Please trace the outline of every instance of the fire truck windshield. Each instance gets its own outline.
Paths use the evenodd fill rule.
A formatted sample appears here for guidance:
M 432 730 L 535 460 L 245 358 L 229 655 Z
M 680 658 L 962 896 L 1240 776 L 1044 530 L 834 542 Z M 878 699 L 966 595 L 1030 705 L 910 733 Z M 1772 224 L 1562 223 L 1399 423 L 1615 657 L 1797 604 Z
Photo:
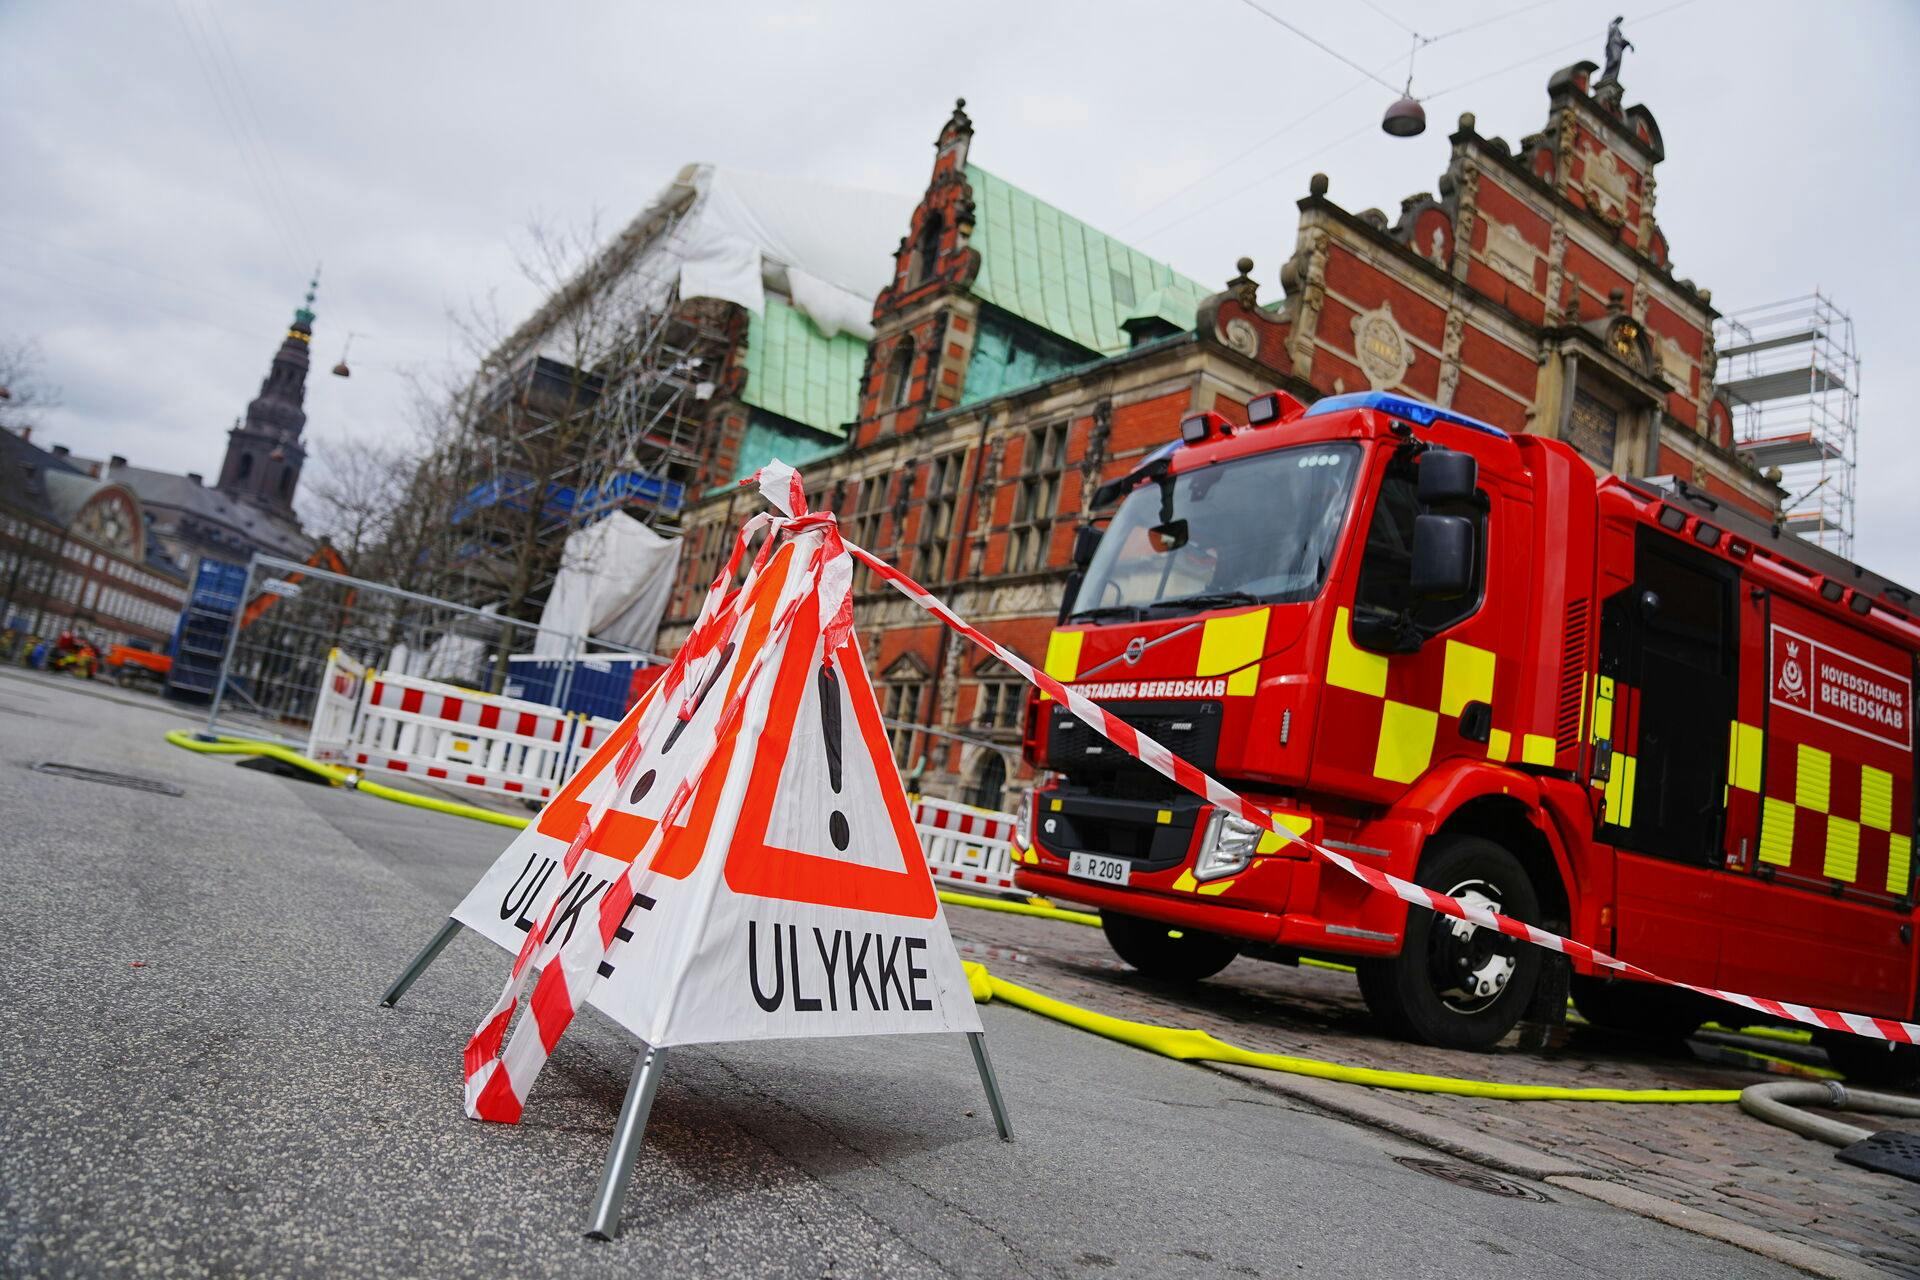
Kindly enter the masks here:
M 1300 446 L 1249 456 L 1166 477 L 1134 490 L 1121 505 L 1100 542 L 1074 600 L 1069 621 L 1137 620 L 1242 604 L 1299 602 L 1315 597 L 1325 582 L 1362 455 L 1357 445 L 1340 443 Z

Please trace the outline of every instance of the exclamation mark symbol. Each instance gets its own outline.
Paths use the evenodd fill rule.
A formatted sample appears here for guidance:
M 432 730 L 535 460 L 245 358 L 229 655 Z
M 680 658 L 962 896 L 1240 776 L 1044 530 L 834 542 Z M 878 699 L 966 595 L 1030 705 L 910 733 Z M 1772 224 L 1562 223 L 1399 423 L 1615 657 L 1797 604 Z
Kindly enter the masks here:
M 817 682 L 830 785 L 836 796 L 842 791 L 843 768 L 841 702 L 838 677 L 832 665 L 823 662 L 819 670 Z M 850 828 L 845 814 L 836 808 L 830 813 L 829 833 L 836 850 L 845 851 L 850 843 Z

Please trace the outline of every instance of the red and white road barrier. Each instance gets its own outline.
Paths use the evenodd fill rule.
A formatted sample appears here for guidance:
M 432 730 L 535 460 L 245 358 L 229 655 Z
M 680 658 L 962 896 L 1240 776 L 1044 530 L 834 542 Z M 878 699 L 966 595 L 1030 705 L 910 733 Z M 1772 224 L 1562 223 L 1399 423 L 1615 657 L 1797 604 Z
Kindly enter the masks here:
M 1483 927 L 1572 958 L 1579 963 L 1622 976 L 1676 987 L 1767 1015 L 1820 1029 L 1844 1032 L 1897 1043 L 1920 1044 L 1920 1025 L 1893 1019 L 1830 1010 L 1698 986 L 1657 975 L 1597 949 L 1366 866 L 1288 830 L 1269 813 L 1075 690 L 1037 669 L 960 618 L 951 608 L 895 567 L 850 542 L 845 549 L 912 600 L 1067 707 L 1074 716 L 1138 760 L 1211 803 L 1290 842 L 1302 843 L 1311 853 L 1379 891 L 1391 893 L 1410 904 Z
M 577 744 L 584 732 L 594 737 L 609 731 L 611 722 L 599 721 L 590 730 L 582 718 L 554 707 L 487 694 L 436 681 L 367 669 L 336 651 L 329 657 L 307 749 L 310 758 L 360 769 L 419 778 L 526 799 L 545 800 L 553 794 L 579 759 Z
M 914 805 L 913 818 L 934 879 L 973 891 L 1025 897 L 1014 885 L 1014 867 L 1011 849 L 1015 824 L 1014 816 L 942 800 L 922 798 Z

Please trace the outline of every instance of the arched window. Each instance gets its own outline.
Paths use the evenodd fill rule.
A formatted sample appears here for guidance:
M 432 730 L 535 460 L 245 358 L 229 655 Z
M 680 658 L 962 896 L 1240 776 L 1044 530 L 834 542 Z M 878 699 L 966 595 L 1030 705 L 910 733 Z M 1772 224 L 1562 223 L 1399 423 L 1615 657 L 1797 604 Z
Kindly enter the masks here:
M 975 779 L 966 792 L 965 803 L 987 809 L 997 810 L 1002 807 L 1007 773 L 1005 761 L 998 751 L 987 751 L 983 756 L 975 772 Z
M 248 479 L 252 472 L 254 460 L 250 453 L 242 453 L 236 479 L 243 480 Z
M 929 214 L 916 245 L 913 268 L 912 283 L 916 285 L 924 284 L 935 277 L 940 250 L 941 222 L 937 215 Z
M 887 407 L 897 408 L 905 405 L 909 399 L 915 350 L 912 340 L 903 338 L 898 345 L 888 367 L 885 397 Z

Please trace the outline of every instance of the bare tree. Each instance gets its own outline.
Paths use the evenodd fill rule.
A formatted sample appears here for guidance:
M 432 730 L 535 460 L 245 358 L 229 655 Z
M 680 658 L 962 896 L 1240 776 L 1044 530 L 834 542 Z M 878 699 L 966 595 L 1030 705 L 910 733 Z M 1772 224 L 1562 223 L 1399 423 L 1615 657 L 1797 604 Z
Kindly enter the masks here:
M 309 476 L 302 495 L 308 530 L 326 539 L 359 575 L 386 549 L 397 521 L 411 472 L 420 460 L 395 444 L 331 438 L 318 441 L 312 453 L 319 466 Z
M 30 339 L 0 339 L 0 426 L 17 434 L 23 429 L 38 425 L 44 412 L 60 405 L 60 390 L 46 380 L 44 355 L 38 343 Z

